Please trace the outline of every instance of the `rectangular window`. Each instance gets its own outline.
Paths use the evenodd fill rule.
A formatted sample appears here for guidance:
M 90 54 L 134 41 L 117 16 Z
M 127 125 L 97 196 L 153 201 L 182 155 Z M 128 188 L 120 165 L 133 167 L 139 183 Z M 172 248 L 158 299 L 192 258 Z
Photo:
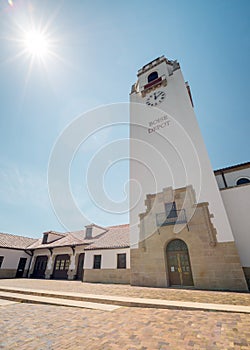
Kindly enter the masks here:
M 0 256 L 0 268 L 1 268 L 4 258 L 3 256 Z
M 68 270 L 69 268 L 70 260 L 67 259 L 65 262 L 65 270 Z
M 120 268 L 125 268 L 126 270 L 126 253 L 122 253 L 124 254 L 117 254 L 117 266 L 118 270 Z
M 54 269 L 59 270 L 60 264 L 60 260 L 57 260 L 56 263 L 56 268 Z
M 64 268 L 65 260 L 61 260 L 60 263 L 60 270 L 64 270 Z
M 166 203 L 165 206 L 166 214 L 167 218 L 175 218 L 179 215 L 177 215 L 176 204 L 175 202 L 170 202 L 172 203 Z
M 93 268 L 96 269 L 100 269 L 101 267 L 101 255 L 94 255 L 94 261 Z

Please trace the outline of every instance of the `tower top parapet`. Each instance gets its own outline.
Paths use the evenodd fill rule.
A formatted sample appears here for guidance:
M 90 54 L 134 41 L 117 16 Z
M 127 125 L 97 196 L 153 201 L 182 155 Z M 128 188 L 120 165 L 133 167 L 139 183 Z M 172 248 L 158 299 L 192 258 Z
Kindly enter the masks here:
M 141 74 L 143 74 L 151 69 L 156 66 L 163 62 L 165 62 L 173 67 L 173 71 L 180 68 L 180 66 L 177 60 L 169 60 L 163 55 L 153 60 L 145 65 L 140 69 L 139 69 L 137 74 L 138 78 Z

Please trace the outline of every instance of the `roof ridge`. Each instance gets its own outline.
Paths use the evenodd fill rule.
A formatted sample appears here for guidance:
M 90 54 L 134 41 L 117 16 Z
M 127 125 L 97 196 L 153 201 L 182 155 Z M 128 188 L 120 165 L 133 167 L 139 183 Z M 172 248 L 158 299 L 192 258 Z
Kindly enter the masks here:
M 64 236 L 66 234 L 61 232 L 51 230 L 50 231 L 46 231 L 41 234 L 52 234 Z
M 0 234 L 5 235 L 11 236 L 15 237 L 28 239 L 37 240 L 38 238 L 29 237 L 15 234 L 3 232 L 0 232 Z
M 129 223 L 125 224 L 123 224 L 117 225 L 107 226 L 107 228 L 121 227 L 128 226 L 129 226 Z
M 220 171 L 232 169 L 237 168 L 243 166 L 250 165 L 250 164 L 249 160 L 248 162 L 245 162 L 229 166 L 221 168 L 219 168 L 215 170 L 214 171 L 214 172 L 218 172 Z
M 72 236 L 70 237 L 72 237 L 78 241 L 80 243 L 82 243 L 82 240 L 74 235 L 72 231 L 72 234 L 71 232 L 68 234 Z M 59 240 L 60 240 L 60 239 L 59 238 Z
M 94 223 L 92 223 L 90 224 L 85 226 L 85 228 L 87 228 L 92 226 L 102 229 L 104 229 L 105 231 L 106 227 L 98 225 Z

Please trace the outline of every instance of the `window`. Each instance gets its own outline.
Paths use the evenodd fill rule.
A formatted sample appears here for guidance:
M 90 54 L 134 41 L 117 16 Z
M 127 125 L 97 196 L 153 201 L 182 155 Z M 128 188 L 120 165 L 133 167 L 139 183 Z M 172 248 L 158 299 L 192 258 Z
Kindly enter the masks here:
M 148 83 L 149 83 L 154 80 L 158 78 L 158 73 L 155 71 L 153 72 L 150 74 L 149 73 L 148 79 Z
M 175 218 L 179 215 L 177 215 L 176 204 L 175 202 L 170 202 L 172 203 L 166 203 L 165 206 L 166 214 L 167 218 Z
M 117 266 L 118 270 L 120 267 L 120 269 L 122 268 L 126 269 L 126 253 L 122 253 L 124 254 L 117 254 Z
M 65 265 L 64 267 L 67 271 L 69 269 L 69 265 L 70 261 L 68 258 L 66 261 L 65 259 Z
M 185 242 L 179 239 L 175 239 L 173 240 L 169 243 L 167 247 L 167 251 L 188 251 L 188 248 Z
M 60 258 L 56 260 L 55 270 L 68 270 L 69 268 L 69 266 L 70 260 L 66 258 L 61 258 L 60 260 Z
M 3 256 L 0 256 L 0 268 L 1 268 L 4 258 Z
M 101 255 L 94 255 L 94 261 L 93 268 L 96 269 L 100 269 L 101 267 Z
M 63 270 L 64 270 L 65 260 L 61 260 L 60 263 L 60 268 L 58 269 Z
M 238 185 L 236 186 L 248 183 L 250 183 L 250 179 L 246 178 L 241 178 L 239 179 L 238 179 L 236 184 Z
M 57 260 L 56 263 L 56 265 L 55 269 L 58 270 L 59 270 L 60 264 L 60 260 Z

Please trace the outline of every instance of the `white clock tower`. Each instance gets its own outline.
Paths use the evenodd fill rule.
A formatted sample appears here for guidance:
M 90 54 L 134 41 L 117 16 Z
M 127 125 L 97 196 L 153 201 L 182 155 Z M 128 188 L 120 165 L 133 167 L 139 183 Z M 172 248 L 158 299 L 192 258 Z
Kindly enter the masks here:
M 212 223 L 217 233 L 217 242 L 233 242 L 234 238 L 215 178 L 201 133 L 195 115 L 190 89 L 184 79 L 178 62 L 169 60 L 162 56 L 145 65 L 138 71 L 136 83 L 132 87 L 130 98 L 130 160 L 130 205 L 131 215 L 130 219 L 131 233 L 131 248 L 137 248 L 140 240 L 139 215 L 145 211 L 145 202 L 147 195 L 161 192 L 167 188 L 177 189 L 190 187 L 194 189 L 196 203 L 207 202 Z M 176 225 L 174 229 L 177 235 L 182 228 Z M 192 210 L 195 212 L 195 205 Z

